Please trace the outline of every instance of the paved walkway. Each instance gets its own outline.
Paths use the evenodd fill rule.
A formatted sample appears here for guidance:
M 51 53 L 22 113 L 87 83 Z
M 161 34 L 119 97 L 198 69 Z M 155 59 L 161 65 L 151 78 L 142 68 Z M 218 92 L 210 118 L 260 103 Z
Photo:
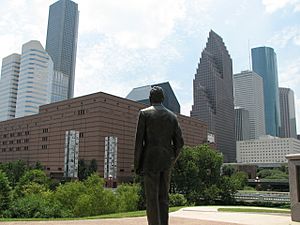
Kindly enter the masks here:
M 192 207 L 184 208 L 176 212 L 170 213 L 170 225 L 300 225 L 300 223 L 295 222 L 291 222 L 290 215 L 288 214 L 276 214 L 254 213 L 240 213 L 218 212 L 216 207 Z M 0 222 L 0 225 L 147 225 L 147 221 L 145 217 L 138 217 L 136 218 L 110 219 L 79 220 L 67 221 L 29 221 L 7 222 Z

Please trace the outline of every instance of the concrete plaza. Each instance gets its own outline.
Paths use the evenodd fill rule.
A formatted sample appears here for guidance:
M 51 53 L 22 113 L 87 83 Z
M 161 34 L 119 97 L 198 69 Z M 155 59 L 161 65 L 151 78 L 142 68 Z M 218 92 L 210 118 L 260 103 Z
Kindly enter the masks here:
M 170 213 L 170 225 L 300 225 L 300 223 L 294 222 L 291 221 L 289 213 L 285 214 L 259 213 L 250 213 L 222 212 L 218 212 L 218 206 L 212 206 L 210 207 L 188 207 L 172 213 Z M 146 217 L 137 217 L 135 218 L 109 219 L 78 220 L 52 221 L 27 221 L 5 222 L 0 223 L 2 225 L 147 225 L 147 221 Z

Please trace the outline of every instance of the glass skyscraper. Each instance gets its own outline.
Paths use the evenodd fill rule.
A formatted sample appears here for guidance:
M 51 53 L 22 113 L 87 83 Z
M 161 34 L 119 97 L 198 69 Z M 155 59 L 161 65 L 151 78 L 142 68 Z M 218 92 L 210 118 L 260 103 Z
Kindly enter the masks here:
M 233 95 L 232 60 L 221 37 L 214 32 L 210 31 L 207 43 L 205 48 L 202 52 L 202 55 L 195 76 L 193 83 L 193 87 L 194 103 L 192 107 L 191 116 L 199 119 L 208 124 L 208 130 L 215 134 L 215 141 L 217 149 L 223 153 L 225 162 L 236 162 L 235 124 L 234 103 Z
M 268 47 L 259 47 L 251 49 L 252 61 L 252 67 L 254 72 L 255 72 L 263 78 L 264 100 L 266 134 L 274 136 L 279 136 L 281 123 L 280 118 L 280 107 L 279 103 L 278 82 L 277 61 L 276 54 L 272 48 Z
M 49 11 L 48 25 L 46 45 L 46 50 L 51 57 L 53 61 L 54 65 L 54 71 L 60 73 L 55 73 L 56 75 L 53 80 L 52 95 L 52 101 L 57 101 L 62 100 L 73 97 L 74 93 L 75 68 L 76 60 L 77 45 L 78 33 L 78 20 L 79 14 L 78 9 L 78 5 L 72 1 L 68 0 L 59 0 L 50 6 Z M 65 81 L 64 77 L 68 77 L 68 82 Z

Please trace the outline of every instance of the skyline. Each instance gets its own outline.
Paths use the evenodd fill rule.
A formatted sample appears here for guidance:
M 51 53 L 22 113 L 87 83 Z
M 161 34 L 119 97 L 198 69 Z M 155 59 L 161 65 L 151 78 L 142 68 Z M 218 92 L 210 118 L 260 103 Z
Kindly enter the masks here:
M 119 2 L 115 0 L 107 2 L 101 1 L 87 1 L 77 0 L 79 11 L 79 31 L 75 80 L 75 97 L 101 91 L 122 97 L 126 96 L 134 87 L 169 81 L 181 105 L 182 114 L 189 116 L 193 100 L 192 83 L 201 54 L 206 44 L 208 34 L 211 29 L 222 37 L 233 61 L 233 72 L 238 73 L 242 70 L 250 69 L 249 54 L 250 47 L 267 46 L 274 48 L 277 55 L 278 65 L 279 87 L 291 88 L 295 93 L 295 97 L 298 131 L 300 131 L 300 88 L 296 88 L 300 83 L 300 15 L 300 1 L 284 0 L 275 2 L 266 0 L 246 1 L 213 1 L 181 0 L 160 2 L 156 0 L 142 2 L 135 0 L 130 0 Z M 22 44 L 31 40 L 39 40 L 45 47 L 49 6 L 57 1 L 25 0 L 0 1 L 3 7 L 0 11 L 3 18 L 0 24 L 0 39 L 1 43 L 0 52 L 1 59 L 13 53 L 20 53 Z

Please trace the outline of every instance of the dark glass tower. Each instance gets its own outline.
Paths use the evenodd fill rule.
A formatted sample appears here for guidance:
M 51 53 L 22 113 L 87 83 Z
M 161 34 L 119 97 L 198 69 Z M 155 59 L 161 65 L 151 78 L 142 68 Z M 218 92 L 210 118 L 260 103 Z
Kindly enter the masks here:
M 59 0 L 50 6 L 49 11 L 48 27 L 47 31 L 46 50 L 51 57 L 53 61 L 54 65 L 54 70 L 60 73 L 60 75 L 56 77 L 60 80 L 55 80 L 55 77 L 53 83 L 57 85 L 53 89 L 56 95 L 60 95 L 59 91 L 66 93 L 65 89 L 67 88 L 67 96 L 61 94 L 61 98 L 73 98 L 74 92 L 75 68 L 76 60 L 77 44 L 78 34 L 78 18 L 79 14 L 78 9 L 78 5 L 72 1 L 68 0 Z M 68 82 L 60 82 L 64 76 L 68 78 Z M 57 99 L 60 100 L 64 99 Z
M 218 151 L 219 150 L 223 153 L 225 162 L 236 162 L 235 122 L 234 109 L 232 70 L 232 60 L 221 37 L 213 31 L 210 31 L 206 46 L 202 53 L 200 61 L 193 83 L 193 87 L 194 103 L 192 107 L 191 116 L 199 119 L 207 123 L 209 131 L 215 134 L 215 140 Z
M 277 63 L 276 54 L 272 48 L 268 47 L 259 47 L 251 49 L 253 71 L 255 72 L 263 78 L 264 100 L 265 108 L 264 106 L 265 112 L 265 120 L 266 134 L 274 136 L 279 136 L 281 123 L 280 118 L 280 108 L 279 101 L 278 84 L 278 80 Z

